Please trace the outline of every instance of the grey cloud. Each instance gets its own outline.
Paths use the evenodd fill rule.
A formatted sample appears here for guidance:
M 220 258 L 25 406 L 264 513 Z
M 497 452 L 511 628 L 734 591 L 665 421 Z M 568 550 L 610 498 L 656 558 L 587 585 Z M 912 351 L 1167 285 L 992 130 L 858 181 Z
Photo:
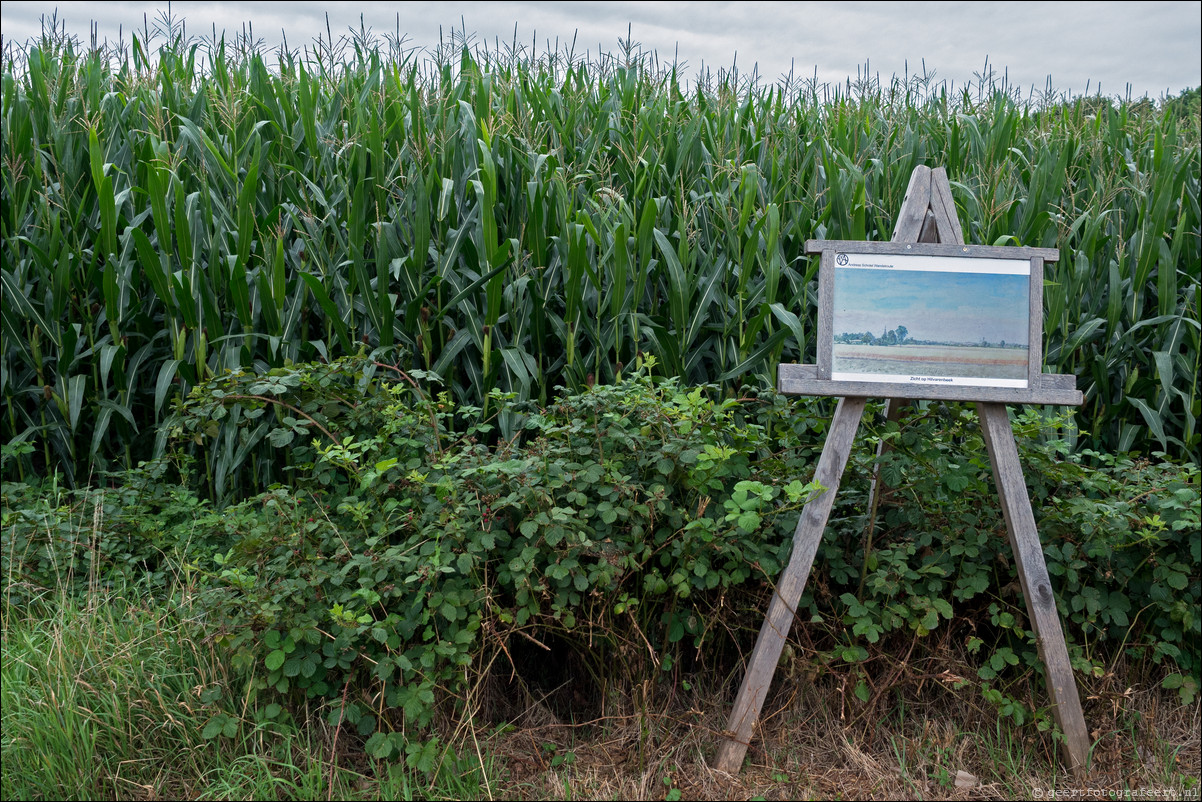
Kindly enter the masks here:
M 1057 91 L 1079 94 L 1102 85 L 1107 94 L 1122 94 L 1129 82 L 1135 95 L 1180 91 L 1202 83 L 1202 2 L 1089 3 L 1023 2 L 968 3 L 760 2 L 669 3 L 659 2 L 503 2 L 344 3 L 324 2 L 174 2 L 171 10 L 187 19 L 189 33 L 207 36 L 214 22 L 232 33 L 250 19 L 255 35 L 274 47 L 283 28 L 294 48 L 325 34 L 327 12 L 335 36 L 359 26 L 360 16 L 377 34 L 394 33 L 400 14 L 400 28 L 411 46 L 431 49 L 462 25 L 477 43 L 508 45 L 516 34 L 519 44 L 542 52 L 550 41 L 566 48 L 575 34 L 577 52 L 615 51 L 630 25 L 631 38 L 668 63 L 678 54 L 690 77 L 704 65 L 713 70 L 729 68 L 738 53 L 738 68 L 746 75 L 756 63 L 763 80 L 774 80 L 793 66 L 799 75 L 838 84 L 868 65 L 872 73 L 883 76 L 919 71 L 923 62 L 940 77 L 964 86 L 988 62 L 1000 74 L 1006 71 L 1013 86 L 1042 88 L 1049 74 Z M 161 5 L 147 2 L 61 3 L 8 1 L 0 9 L 5 40 L 23 40 L 38 32 L 38 15 L 58 8 L 74 33 L 86 38 L 89 19 L 97 19 L 103 35 L 115 37 L 118 25 L 142 27 L 144 13 L 153 22 Z

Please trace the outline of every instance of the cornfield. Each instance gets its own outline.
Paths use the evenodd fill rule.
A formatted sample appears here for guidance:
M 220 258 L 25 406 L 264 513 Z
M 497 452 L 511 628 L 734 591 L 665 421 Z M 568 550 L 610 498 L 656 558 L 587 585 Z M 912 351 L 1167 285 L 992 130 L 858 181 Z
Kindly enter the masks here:
M 4 46 L 2 88 L 2 421 L 6 478 L 60 471 L 72 482 L 162 453 L 171 405 L 200 382 L 229 370 L 257 371 L 377 349 L 383 360 L 437 376 L 456 402 L 486 410 L 494 389 L 542 404 L 564 387 L 611 381 L 642 352 L 655 354 L 660 371 L 696 383 L 772 385 L 780 361 L 814 362 L 816 263 L 802 252 L 807 238 L 887 239 L 915 165 L 946 166 L 967 242 L 1059 248 L 1045 280 L 1045 363 L 1049 372 L 1074 373 L 1087 401 L 1078 414 L 1085 446 L 1191 455 L 1199 443 L 1199 120 L 1166 104 L 1023 97 L 990 76 L 959 90 L 920 76 L 831 87 L 789 78 L 765 85 L 731 70 L 686 83 L 677 70 L 630 46 L 615 58 L 581 59 L 564 50 L 491 49 L 455 42 L 423 57 L 366 35 L 268 55 L 248 39 L 191 40 L 170 31 L 152 53 L 153 36 L 135 36 L 129 49 L 82 48 L 63 36 Z M 249 488 L 277 479 L 282 460 L 260 436 L 229 425 L 205 447 L 223 477 L 261 455 Z

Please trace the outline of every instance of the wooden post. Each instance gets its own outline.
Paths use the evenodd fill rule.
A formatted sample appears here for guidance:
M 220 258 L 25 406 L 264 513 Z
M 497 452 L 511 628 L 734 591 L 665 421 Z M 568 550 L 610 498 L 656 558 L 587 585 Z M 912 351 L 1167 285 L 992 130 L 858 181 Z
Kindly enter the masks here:
M 938 397 L 977 401 L 978 411 L 1028 611 L 1046 673 L 1054 719 L 1064 735 L 1063 755 L 1078 781 L 1085 777 L 1090 741 L 1083 714 L 1005 403 L 1000 403 L 1005 391 L 974 387 L 964 394 L 946 392 Z M 841 396 L 814 477 L 826 490 L 805 506 L 797 526 L 790 560 L 774 593 L 716 755 L 716 769 L 732 774 L 739 770 L 755 728 L 832 507 L 865 404 L 857 382 L 840 382 L 845 391 L 858 394 Z M 965 244 L 944 168 L 918 167 L 913 171 L 893 235 L 893 242 Z M 1024 402 L 1081 404 L 1073 377 L 1041 374 L 1033 356 Z M 781 392 L 830 394 L 830 360 L 820 352 L 817 366 L 781 365 L 779 384 Z M 1038 348 L 1042 307 L 1042 260 L 1055 254 L 1032 256 L 1031 307 L 1031 348 Z M 870 529 L 884 484 L 874 468 L 870 500 Z M 890 420 L 896 420 L 910 400 L 891 396 L 886 410 Z M 830 286 L 820 288 L 820 314 L 830 314 Z M 889 447 L 883 441 L 878 448 L 878 457 Z
M 1064 735 L 1063 752 L 1066 762 L 1079 780 L 1084 776 L 1091 741 L 1087 730 L 1071 665 L 1013 434 L 1005 405 L 996 403 L 978 403 L 977 408 L 1023 592 L 1029 619 L 1036 636 L 1037 648 L 1045 669 L 1054 720 Z
M 813 478 L 826 490 L 804 507 L 795 532 L 791 557 L 773 595 L 750 660 L 744 680 L 728 721 L 725 737 L 719 746 L 716 763 L 717 769 L 733 774 L 739 770 L 768 691 L 799 600 L 803 591 L 835 497 L 866 402 L 864 398 L 840 398 Z

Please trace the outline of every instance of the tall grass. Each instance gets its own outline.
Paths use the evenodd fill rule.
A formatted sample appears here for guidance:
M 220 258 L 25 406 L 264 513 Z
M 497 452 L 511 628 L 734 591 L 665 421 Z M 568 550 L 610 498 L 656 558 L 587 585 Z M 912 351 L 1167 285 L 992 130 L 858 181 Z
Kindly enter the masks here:
M 157 613 L 130 605 L 124 596 L 103 600 L 96 594 L 83 601 L 64 594 L 21 609 L 5 604 L 3 628 L 3 796 L 22 799 L 121 798 L 144 795 L 191 796 L 195 791 L 183 778 L 195 781 L 221 763 L 200 735 L 212 707 L 201 701 L 207 690 L 223 686 L 227 680 L 212 651 L 199 642 L 199 629 L 166 612 Z
M 398 765 L 370 763 L 358 751 L 361 739 L 344 732 L 341 745 L 317 710 L 305 721 L 304 712 L 254 702 L 249 678 L 231 671 L 207 637 L 202 624 L 187 617 L 187 607 L 157 599 L 143 588 L 125 587 L 74 595 L 66 591 L 50 594 L 25 607 L 3 602 L 0 701 L 3 726 L 0 795 L 6 799 L 202 798 L 217 799 L 460 799 L 488 797 L 491 766 L 467 752 L 462 759 L 448 745 L 430 773 Z
M 691 382 L 772 383 L 779 361 L 813 361 L 816 265 L 802 253 L 806 238 L 887 239 L 914 165 L 946 165 L 968 242 L 1058 247 L 1062 255 L 1046 280 L 1046 363 L 1052 371 L 1075 373 L 1087 399 L 1080 420 L 1093 446 L 1191 453 L 1199 440 L 1199 132 L 1196 118 L 1179 124 L 1150 104 L 1019 96 L 990 75 L 959 91 L 921 76 L 827 86 L 791 79 L 764 85 L 732 70 L 684 86 L 682 74 L 631 44 L 616 59 L 582 59 L 569 50 L 471 47 L 459 39 L 424 57 L 366 33 L 267 55 L 251 38 L 192 40 L 168 19 L 161 31 L 137 34 L 127 49 L 82 48 L 59 33 L 3 49 L 0 251 L 3 255 L 2 437 L 33 448 L 9 468 L 10 475 L 61 469 L 70 479 L 163 451 L 172 401 L 214 373 L 331 358 L 365 347 L 439 376 L 458 400 L 486 408 L 493 389 L 544 403 L 557 387 L 612 381 L 639 351 L 655 352 L 663 371 Z M 230 421 L 205 446 L 206 474 L 220 495 L 278 480 L 286 459 L 269 458 L 262 427 L 243 437 Z

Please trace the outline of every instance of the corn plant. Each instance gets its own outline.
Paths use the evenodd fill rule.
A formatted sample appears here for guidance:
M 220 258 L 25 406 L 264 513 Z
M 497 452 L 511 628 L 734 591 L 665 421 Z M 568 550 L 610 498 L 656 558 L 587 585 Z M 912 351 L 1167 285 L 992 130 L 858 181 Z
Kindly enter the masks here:
M 824 86 L 789 78 L 766 85 L 732 70 L 692 81 L 630 44 L 617 58 L 582 59 L 570 50 L 490 49 L 455 38 L 424 58 L 365 33 L 268 54 L 250 38 L 191 39 L 170 24 L 134 36 L 129 48 L 82 47 L 59 33 L 3 48 L 0 248 L 3 258 L 2 434 L 5 442 L 30 445 L 5 465 L 6 476 L 62 471 L 70 482 L 163 452 L 172 405 L 199 383 L 227 371 L 257 372 L 368 350 L 401 369 L 424 371 L 457 401 L 487 413 L 493 390 L 545 405 L 558 391 L 615 381 L 640 352 L 653 353 L 663 373 L 695 383 L 771 385 L 779 361 L 814 361 L 816 263 L 803 254 L 807 238 L 887 239 L 915 164 L 946 165 L 968 242 L 1059 247 L 1062 257 L 1046 278 L 1046 361 L 1050 370 L 1075 373 L 1086 396 L 1079 423 L 1094 446 L 1191 454 L 1199 442 L 1199 122 L 1144 103 L 1020 96 L 994 78 L 960 90 L 922 76 Z M 208 480 L 223 493 L 259 488 L 280 478 L 290 454 L 262 440 L 269 426 L 226 420 L 197 448 Z M 518 422 L 509 411 L 498 422 L 508 437 Z

